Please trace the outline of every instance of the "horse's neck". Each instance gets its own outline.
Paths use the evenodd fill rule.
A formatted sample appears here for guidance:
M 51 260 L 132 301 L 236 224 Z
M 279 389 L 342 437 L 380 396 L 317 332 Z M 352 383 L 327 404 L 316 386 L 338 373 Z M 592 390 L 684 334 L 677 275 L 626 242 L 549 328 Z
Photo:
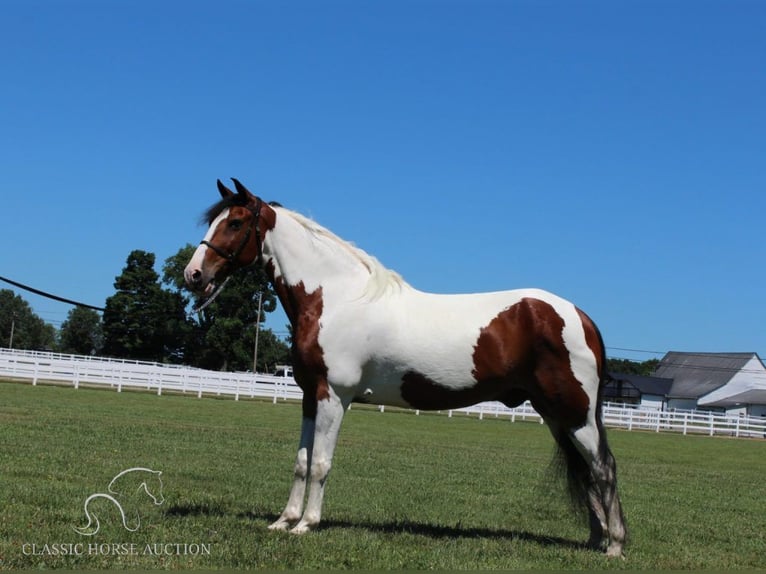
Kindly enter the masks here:
M 125 495 L 134 494 L 139 488 L 141 483 L 147 480 L 145 473 L 131 472 L 115 478 L 109 485 L 109 490 L 117 494 Z
M 275 226 L 264 239 L 264 260 L 273 266 L 273 281 L 280 281 L 288 287 L 301 286 L 306 293 L 314 293 L 319 287 L 323 290 L 341 290 L 350 297 L 359 296 L 369 280 L 369 270 L 351 252 L 347 247 L 326 236 L 314 233 L 287 213 L 279 212 Z

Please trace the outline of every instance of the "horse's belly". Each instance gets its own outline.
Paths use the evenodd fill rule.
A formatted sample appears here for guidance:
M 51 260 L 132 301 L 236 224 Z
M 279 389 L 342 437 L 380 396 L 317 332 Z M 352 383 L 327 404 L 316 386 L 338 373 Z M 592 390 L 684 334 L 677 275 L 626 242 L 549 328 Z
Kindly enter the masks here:
M 401 391 L 401 375 L 391 371 L 386 372 L 373 367 L 365 369 L 365 373 L 354 397 L 354 402 L 370 404 L 391 406 L 407 408 L 413 407 L 404 400 Z
M 444 410 L 465 407 L 484 401 L 503 400 L 508 391 L 508 381 L 484 381 L 478 382 L 468 374 L 458 377 L 430 373 L 428 369 L 419 369 L 414 365 L 406 366 L 375 365 L 365 369 L 365 373 L 354 397 L 355 402 L 425 410 Z

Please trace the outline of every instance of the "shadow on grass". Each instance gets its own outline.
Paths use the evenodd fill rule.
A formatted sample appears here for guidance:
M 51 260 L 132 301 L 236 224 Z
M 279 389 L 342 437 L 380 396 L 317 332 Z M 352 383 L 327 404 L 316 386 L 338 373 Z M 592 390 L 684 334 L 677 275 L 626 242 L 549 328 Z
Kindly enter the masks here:
M 427 537 L 433 539 L 452 538 L 499 539 L 515 540 L 534 543 L 542 547 L 555 547 L 582 550 L 591 549 L 586 543 L 553 536 L 545 536 L 524 531 L 463 526 L 459 523 L 453 526 L 430 524 L 405 520 L 385 521 L 387 522 L 353 521 L 328 518 L 322 520 L 319 529 L 365 529 L 372 532 L 389 534 L 404 533 Z M 195 516 L 220 516 L 233 515 L 240 519 L 265 522 L 269 524 L 277 520 L 280 516 L 271 512 L 262 512 L 254 511 L 233 513 L 222 507 L 205 504 L 197 504 L 185 505 L 181 504 L 170 507 L 164 512 L 168 516 L 178 517 Z
M 526 531 L 463 526 L 459 523 L 454 526 L 432 524 L 403 520 L 383 522 L 355 521 L 328 519 L 322 521 L 319 528 L 363 528 L 374 532 L 389 533 L 406 533 L 435 539 L 444 538 L 506 539 L 530 542 L 543 546 L 551 546 L 578 549 L 587 549 L 587 544 L 558 537 L 544 536 L 527 532 Z M 270 521 L 278 519 L 277 515 L 273 516 L 269 515 L 254 518 L 265 518 Z
M 171 506 L 164 511 L 165 516 L 176 517 L 201 516 L 223 516 L 230 515 L 231 512 L 219 504 L 215 505 L 206 503 L 198 504 L 178 504 Z

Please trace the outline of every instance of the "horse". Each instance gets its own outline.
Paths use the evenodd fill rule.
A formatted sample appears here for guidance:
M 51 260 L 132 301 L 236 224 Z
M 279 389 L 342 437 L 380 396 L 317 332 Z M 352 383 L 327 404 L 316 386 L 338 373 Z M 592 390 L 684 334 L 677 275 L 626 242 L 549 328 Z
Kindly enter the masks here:
M 84 505 L 84 511 L 88 522 L 85 526 L 72 528 L 79 534 L 86 536 L 92 536 L 99 532 L 100 526 L 99 517 L 88 508 L 94 500 L 105 500 L 114 504 L 120 515 L 123 527 L 130 532 L 136 532 L 140 527 L 140 516 L 138 510 L 139 496 L 142 491 L 158 506 L 164 503 L 164 497 L 162 491 L 163 484 L 161 478 L 163 472 L 141 467 L 137 467 L 123 470 L 112 479 L 107 487 L 108 493 L 95 493 L 86 498 Z M 129 525 L 125 509 L 126 504 L 133 508 L 136 520 Z
M 455 409 L 486 401 L 499 401 L 511 408 L 529 400 L 548 425 L 565 465 L 570 493 L 588 513 L 590 530 L 589 546 L 612 556 L 624 556 L 626 529 L 616 481 L 616 464 L 602 424 L 602 390 L 607 380 L 604 340 L 591 318 L 571 303 L 539 288 L 468 294 L 435 294 L 418 291 L 370 255 L 311 220 L 276 203 L 266 203 L 234 178 L 235 192 L 217 180 L 221 199 L 204 214 L 209 228 L 184 271 L 185 283 L 205 303 L 212 301 L 230 275 L 239 269 L 252 264 L 262 265 L 292 327 L 292 355 L 295 380 L 303 391 L 300 439 L 288 501 L 280 517 L 268 528 L 302 534 L 319 526 L 324 493 L 343 416 L 352 401 L 425 410 Z

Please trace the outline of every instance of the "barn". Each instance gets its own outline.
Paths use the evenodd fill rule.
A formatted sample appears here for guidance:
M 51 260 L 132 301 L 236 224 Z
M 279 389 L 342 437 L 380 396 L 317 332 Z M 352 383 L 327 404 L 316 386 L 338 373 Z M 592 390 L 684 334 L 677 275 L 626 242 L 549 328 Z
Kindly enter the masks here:
M 604 389 L 604 401 L 635 405 L 641 408 L 660 410 L 665 410 L 667 400 L 667 396 L 673 382 L 672 379 L 623 373 L 610 373 L 611 380 Z
M 652 376 L 673 380 L 666 398 L 667 409 L 703 409 L 724 410 L 729 414 L 740 414 L 754 416 L 766 416 L 766 368 L 757 353 L 708 353 L 668 352 L 659 363 Z

